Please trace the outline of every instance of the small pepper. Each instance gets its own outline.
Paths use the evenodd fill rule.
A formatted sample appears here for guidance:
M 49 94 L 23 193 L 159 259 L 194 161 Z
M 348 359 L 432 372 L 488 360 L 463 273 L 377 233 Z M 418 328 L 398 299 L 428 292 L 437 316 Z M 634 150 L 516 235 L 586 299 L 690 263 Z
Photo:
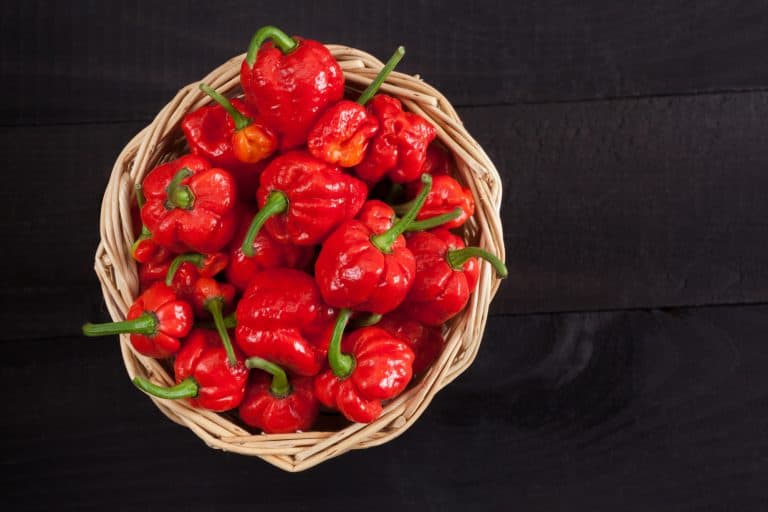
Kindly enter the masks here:
M 462 187 L 460 183 L 450 176 L 446 175 L 433 176 L 433 185 L 424 205 L 416 219 L 420 220 L 444 214 L 453 211 L 459 207 L 461 214 L 453 220 L 443 226 L 447 229 L 457 228 L 463 225 L 474 213 L 475 205 L 472 193 L 468 188 Z M 406 188 L 407 193 L 413 197 L 417 195 L 420 189 L 420 184 L 409 184 Z M 412 203 L 408 202 L 392 207 L 397 212 L 407 211 Z
M 141 377 L 135 377 L 133 381 L 138 388 L 147 393 L 165 399 L 180 399 L 187 398 L 193 406 L 217 412 L 223 412 L 237 407 L 243 399 L 249 371 L 245 366 L 241 355 L 235 351 L 235 363 L 232 365 L 230 358 L 217 333 L 211 330 L 198 328 L 192 331 L 186 339 L 173 364 L 174 368 L 176 385 L 171 387 L 159 386 Z
M 267 433 L 286 433 L 307 430 L 312 426 L 319 412 L 319 403 L 314 393 L 313 379 L 309 377 L 294 377 L 289 380 L 285 371 L 277 365 L 261 358 L 250 358 L 245 361 L 246 367 L 253 369 L 261 369 L 265 372 L 252 372 L 244 398 L 239 407 L 240 418 L 248 425 L 258 428 Z
M 275 268 L 256 273 L 236 308 L 236 343 L 249 356 L 261 357 L 280 365 L 300 375 L 309 376 L 316 374 L 321 369 L 321 361 L 313 344 L 310 339 L 323 332 L 333 314 L 333 310 L 324 304 L 313 278 L 304 272 L 292 269 Z
M 378 121 L 364 106 L 368 101 L 378 90 L 381 85 L 404 55 L 404 49 L 401 45 L 371 83 L 356 101 L 342 100 L 332 106 L 322 114 L 309 133 L 307 141 L 308 151 L 315 157 L 328 163 L 342 167 L 354 167 L 362 161 L 371 138 L 377 133 L 379 125 Z
M 138 274 L 140 285 L 140 291 L 144 291 L 153 284 L 158 281 L 164 281 L 170 264 L 169 260 L 158 263 L 151 262 L 138 264 Z
M 181 344 L 180 339 L 188 334 L 193 324 L 193 313 L 190 304 L 178 299 L 174 291 L 163 283 L 158 281 L 138 297 L 129 310 L 124 321 L 98 324 L 87 323 L 81 328 L 85 336 L 98 336 L 130 333 L 131 344 L 140 353 L 149 357 L 160 358 L 167 357 L 177 352 Z
M 376 183 L 386 176 L 394 183 L 403 183 L 418 180 L 420 175 L 424 173 L 424 166 L 427 148 L 437 135 L 433 125 L 423 118 L 415 114 L 403 111 L 401 102 L 394 97 L 379 94 L 370 101 L 368 109 L 379 121 L 379 131 L 370 144 L 363 160 L 355 169 L 356 174 L 369 184 Z
M 413 284 L 401 308 L 412 318 L 426 325 L 436 326 L 444 323 L 462 310 L 466 305 L 477 283 L 479 271 L 477 257 L 485 259 L 493 266 L 500 278 L 507 277 L 507 269 L 503 262 L 494 255 L 477 247 L 466 247 L 462 239 L 442 227 L 429 232 L 416 233 L 408 238 L 407 245 L 416 259 L 416 274 Z
M 317 245 L 340 223 L 355 216 L 364 202 L 367 194 L 367 187 L 363 182 L 342 172 L 338 167 L 331 166 L 301 151 L 294 151 L 279 156 L 270 163 L 261 175 L 257 197 L 260 209 L 253 219 L 242 245 L 243 254 L 250 257 L 254 254 L 253 241 L 263 225 L 277 241 L 299 245 Z
M 230 245 L 229 254 L 229 264 L 226 270 L 227 280 L 231 283 L 241 292 L 245 291 L 252 277 L 257 273 L 265 269 L 281 267 L 303 269 L 309 264 L 314 254 L 314 248 L 310 246 L 300 246 L 281 242 L 272 237 L 266 229 L 260 230 L 252 241 L 253 257 L 246 256 L 241 248 L 253 216 L 254 215 L 246 212 L 241 219 L 238 230 Z
M 337 228 L 324 242 L 315 264 L 315 276 L 323 298 L 330 306 L 382 314 L 394 310 L 406 297 L 416 270 L 414 256 L 407 248 L 402 234 L 413 221 L 430 190 L 431 179 L 430 175 L 422 175 L 424 186 L 420 195 L 410 211 L 386 231 L 378 233 L 359 220 L 348 221 Z
M 330 368 L 319 374 L 314 381 L 316 395 L 321 403 L 325 406 L 338 409 L 347 419 L 354 422 L 369 423 L 379 417 L 382 411 L 382 400 L 392 399 L 401 393 L 409 383 L 413 375 L 412 366 L 415 355 L 408 344 L 392 335 L 385 330 L 375 326 L 358 329 L 342 339 L 344 328 L 352 311 L 344 309 L 339 314 L 328 351 L 328 360 Z
M 265 26 L 256 32 L 250 42 L 246 57 L 242 63 L 240 77 L 246 100 L 261 116 L 266 125 L 277 131 L 280 137 L 280 146 L 283 151 L 300 146 L 306 143 L 308 133 L 322 112 L 332 104 L 342 99 L 344 91 L 344 76 L 340 66 L 325 46 L 316 41 L 296 37 L 292 38 L 274 26 Z
M 399 309 L 385 316 L 375 325 L 409 344 L 415 355 L 413 366 L 414 375 L 420 374 L 430 367 L 442 352 L 445 342 L 439 327 L 426 326 L 408 317 L 407 313 Z
M 207 161 L 197 156 L 187 155 L 161 165 L 152 170 L 144 180 L 143 187 L 147 202 L 141 210 L 141 218 L 152 234 L 152 240 L 174 252 L 191 251 L 205 253 L 217 252 L 230 241 L 235 229 L 236 185 L 231 175 L 225 170 L 211 167 Z
M 132 244 L 131 253 L 133 257 L 138 263 L 145 264 L 161 264 L 167 262 L 170 257 L 170 252 L 152 239 L 150 230 L 142 223 L 140 233 L 133 245 Z M 141 184 L 136 184 L 135 189 L 139 211 L 146 203 Z

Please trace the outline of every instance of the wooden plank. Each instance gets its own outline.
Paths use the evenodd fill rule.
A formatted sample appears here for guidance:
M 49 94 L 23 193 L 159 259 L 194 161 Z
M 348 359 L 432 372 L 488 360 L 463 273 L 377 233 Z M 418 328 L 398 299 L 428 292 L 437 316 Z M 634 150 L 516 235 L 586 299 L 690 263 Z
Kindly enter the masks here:
M 18 508 L 76 507 L 80 509 L 159 507 L 187 504 L 192 508 L 224 510 L 241 505 L 284 505 L 286 509 L 326 509 L 338 503 L 339 475 L 344 475 L 343 496 L 345 507 L 382 510 L 404 505 L 419 510 L 497 509 L 512 502 L 522 510 L 751 510 L 768 498 L 764 484 L 768 446 L 768 359 L 764 341 L 768 323 L 768 306 L 715 308 L 680 311 L 673 315 L 659 312 L 595 313 L 492 318 L 475 365 L 439 395 L 415 426 L 397 440 L 378 448 L 347 454 L 305 473 L 289 476 L 260 461 L 207 449 L 192 433 L 168 421 L 124 376 L 117 343 L 94 344 L 81 338 L 6 342 L 0 384 L 4 390 L 24 390 L 5 395 L 7 413 L 0 417 L 4 464 L 11 468 L 0 482 L 4 502 Z
M 273 23 L 292 32 L 323 40 L 363 48 L 384 59 L 398 43 L 407 46 L 408 54 L 400 69 L 423 76 L 459 105 L 555 101 L 757 88 L 768 87 L 768 74 L 761 51 L 768 43 L 764 22 L 768 9 L 766 2 L 724 2 L 706 0 L 672 10 L 666 1 L 627 2 L 562 0 L 506 2 L 502 1 L 426 2 L 336 2 L 324 5 L 295 1 L 223 4 L 213 3 L 190 4 L 177 0 L 161 2 L 76 2 L 56 3 L 39 1 L 4 3 L 0 24 L 0 68 L 4 92 L 0 99 L 0 118 L 3 124 L 37 124 L 149 119 L 180 87 L 196 80 L 232 56 L 243 52 L 254 29 Z

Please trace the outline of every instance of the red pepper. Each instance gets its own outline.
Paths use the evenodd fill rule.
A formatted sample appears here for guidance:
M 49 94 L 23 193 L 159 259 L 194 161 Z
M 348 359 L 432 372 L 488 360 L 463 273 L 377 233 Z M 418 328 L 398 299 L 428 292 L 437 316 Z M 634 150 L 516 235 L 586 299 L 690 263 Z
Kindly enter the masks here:
M 416 219 L 420 220 L 444 214 L 459 209 L 461 210 L 460 216 L 442 226 L 448 229 L 456 228 L 463 225 L 469 217 L 473 215 L 475 207 L 474 199 L 470 190 L 461 186 L 455 179 L 447 175 L 433 176 L 433 186 L 422 209 Z M 405 190 L 413 197 L 417 195 L 421 186 L 417 184 L 409 184 Z M 393 207 L 396 212 L 407 211 L 411 203 L 409 202 Z
M 240 78 L 246 101 L 257 110 L 266 124 L 279 133 L 282 151 L 300 146 L 306 143 L 308 132 L 325 109 L 342 98 L 344 91 L 344 77 L 341 68 L 326 47 L 317 41 L 295 37 L 291 38 L 274 26 L 266 26 L 257 31 L 250 42 L 246 57 L 242 64 Z
M 170 252 L 151 238 L 151 233 L 146 226 L 142 223 L 140 233 L 133 245 L 132 244 L 131 253 L 135 261 L 144 264 L 150 263 L 153 264 L 161 264 L 167 262 L 170 257 Z M 139 211 L 146 202 L 143 192 L 141 184 L 136 184 L 135 189 Z
M 192 328 L 193 320 L 192 307 L 186 302 L 178 299 L 174 291 L 163 283 L 157 282 L 139 296 L 128 311 L 125 321 L 99 324 L 86 323 L 81 329 L 86 336 L 98 336 L 131 333 L 130 340 L 134 348 L 140 353 L 149 357 L 162 358 L 170 356 L 178 351 L 181 343 L 180 339 L 187 335 Z
M 404 300 L 410 288 L 416 270 L 414 256 L 407 248 L 402 234 L 412 222 L 430 190 L 431 179 L 430 175 L 423 175 L 424 188 L 411 210 L 388 230 L 378 233 L 359 220 L 348 221 L 335 230 L 324 242 L 315 264 L 315 276 L 324 300 L 331 306 L 383 314 L 393 310 Z
M 235 352 L 235 361 L 233 365 L 216 331 L 204 329 L 195 329 L 187 338 L 174 361 L 174 368 L 176 385 L 168 388 L 156 385 L 141 377 L 134 378 L 134 384 L 140 389 L 159 398 L 172 399 L 188 398 L 193 406 L 219 412 L 227 411 L 238 406 L 243 399 L 249 371 L 243 364 L 242 356 Z
M 166 262 L 156 263 L 151 262 L 138 264 L 138 273 L 140 285 L 140 290 L 143 291 L 156 282 L 164 280 L 167 274 L 170 263 L 170 261 L 164 261 Z
M 316 374 L 321 369 L 321 361 L 310 339 L 323 332 L 333 313 L 323 302 L 314 279 L 306 273 L 292 269 L 275 268 L 263 271 L 254 275 L 236 310 L 236 340 L 240 348 L 249 356 L 261 357 L 280 365 L 300 375 L 309 376 Z
M 364 106 L 375 93 L 400 60 L 404 54 L 404 49 L 401 45 L 356 102 L 348 100 L 342 100 L 335 104 L 325 111 L 310 131 L 307 140 L 308 151 L 315 157 L 328 163 L 342 167 L 354 167 L 362 161 L 368 146 L 369 140 L 377 133 L 379 125 L 377 120 Z
M 211 167 L 206 160 L 191 154 L 155 167 L 144 180 L 143 187 L 147 202 L 141 210 L 141 217 L 156 242 L 174 252 L 190 251 L 205 253 L 213 253 L 225 246 L 231 240 L 236 224 L 235 212 L 236 200 L 236 187 L 233 177 L 225 170 Z
M 375 326 L 385 330 L 408 344 L 415 354 L 413 365 L 413 372 L 416 376 L 429 368 L 439 356 L 444 348 L 445 342 L 439 327 L 426 326 L 408 317 L 407 313 L 399 309 L 383 317 Z
M 426 152 L 424 164 L 422 168 L 422 172 L 430 174 L 434 178 L 441 175 L 451 175 L 452 159 L 450 154 L 440 147 L 433 143 L 429 145 Z
M 352 332 L 341 341 L 344 328 L 351 312 L 345 309 L 340 312 L 328 350 L 328 360 L 330 368 L 315 377 L 315 392 L 320 402 L 326 406 L 337 409 L 350 421 L 368 423 L 379 417 L 382 411 L 382 400 L 392 399 L 403 391 L 412 378 L 412 366 L 415 355 L 408 344 L 384 330 L 377 327 L 365 327 Z
M 310 429 L 319 412 L 319 403 L 314 393 L 313 379 L 309 377 L 294 377 L 289 380 L 284 370 L 277 365 L 261 358 L 248 358 L 245 363 L 248 368 L 265 370 L 262 372 L 252 372 L 244 399 L 239 407 L 239 415 L 246 424 L 260 429 L 267 433 L 288 433 Z
M 479 271 L 476 256 L 485 259 L 493 265 L 499 277 L 507 277 L 507 270 L 503 262 L 494 255 L 477 247 L 466 247 L 462 239 L 442 227 L 429 232 L 416 233 L 408 238 L 407 245 L 416 258 L 416 276 L 413 281 L 413 285 L 401 308 L 412 318 L 427 325 L 441 325 L 461 311 L 465 306 L 476 285 Z
M 254 218 L 242 245 L 243 254 L 253 256 L 253 240 L 263 225 L 277 241 L 299 245 L 314 245 L 320 243 L 340 223 L 355 216 L 365 200 L 368 190 L 364 183 L 334 167 L 314 158 L 305 152 L 296 151 L 284 154 L 274 159 L 262 173 L 257 194 L 260 210 Z
M 299 246 L 278 241 L 265 229 L 259 231 L 252 243 L 253 257 L 246 256 L 242 249 L 242 245 L 254 214 L 245 213 L 241 220 L 237 233 L 230 244 L 229 255 L 229 265 L 226 270 L 226 279 L 242 292 L 247 288 L 252 277 L 257 273 L 265 269 L 281 267 L 303 269 L 308 265 L 314 255 L 314 248 L 310 246 Z
M 401 102 L 393 97 L 379 94 L 369 102 L 369 110 L 379 121 L 380 129 L 372 141 L 363 160 L 355 169 L 356 174 L 369 184 L 376 183 L 386 176 L 395 183 L 403 183 L 416 180 L 423 174 L 427 148 L 437 135 L 433 125 L 423 118 L 415 114 L 403 111 Z

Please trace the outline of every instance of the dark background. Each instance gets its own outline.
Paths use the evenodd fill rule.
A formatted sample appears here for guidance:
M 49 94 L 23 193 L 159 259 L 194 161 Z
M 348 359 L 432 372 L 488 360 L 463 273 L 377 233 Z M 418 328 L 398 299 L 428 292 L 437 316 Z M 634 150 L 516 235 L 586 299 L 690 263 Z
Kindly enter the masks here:
M 768 243 L 768 4 L 760 1 L 630 2 L 603 1 L 279 2 L 3 2 L 0 19 L 0 145 L 5 183 L 0 189 L 0 238 L 4 248 L 0 276 L 0 388 L 3 394 L 0 500 L 16 509 L 230 509 L 271 505 L 286 510 L 419 509 L 612 510 L 763 510 L 768 502 Z M 253 30 L 268 23 L 320 40 L 352 45 L 384 58 L 400 43 L 409 51 L 399 69 L 420 75 L 444 92 L 496 164 L 504 180 L 503 216 L 510 274 L 495 301 L 476 364 L 438 396 L 412 429 L 383 447 L 346 454 L 301 474 L 287 474 L 260 460 L 211 450 L 190 432 L 170 422 L 127 380 L 116 340 L 87 340 L 78 334 L 82 321 L 107 319 L 93 268 L 101 195 L 118 152 L 180 88 L 244 49 Z

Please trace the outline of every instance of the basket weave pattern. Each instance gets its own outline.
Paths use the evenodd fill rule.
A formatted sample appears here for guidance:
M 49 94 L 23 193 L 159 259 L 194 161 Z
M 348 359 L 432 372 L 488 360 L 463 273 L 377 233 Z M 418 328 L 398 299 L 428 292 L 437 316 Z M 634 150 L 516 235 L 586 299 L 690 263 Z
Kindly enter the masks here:
M 371 447 L 387 442 L 405 431 L 423 412 L 437 392 L 463 372 L 474 360 L 484 331 L 490 302 L 500 285 L 489 264 L 482 262 L 478 286 L 465 310 L 448 324 L 445 350 L 428 372 L 398 397 L 387 404 L 382 415 L 371 424 L 351 424 L 338 431 L 316 431 L 288 434 L 252 434 L 232 416 L 192 408 L 185 400 L 173 401 L 150 397 L 164 414 L 177 423 L 186 426 L 213 448 L 259 457 L 287 471 L 301 471 L 350 450 Z M 181 89 L 148 126 L 133 138 L 118 156 L 103 198 L 100 222 L 101 241 L 96 251 L 95 266 L 109 313 L 115 321 L 122 320 L 138 294 L 139 285 L 136 266 L 129 251 L 135 239 L 131 212 L 135 199 L 133 186 L 158 164 L 178 157 L 185 149 L 180 123 L 186 113 L 211 102 L 194 82 Z M 476 212 L 464 228 L 464 239 L 503 258 L 505 253 L 499 211 L 502 190 L 498 173 L 485 153 L 466 131 L 454 109 L 442 94 L 416 77 L 393 72 L 380 91 L 399 98 L 407 109 L 431 121 L 437 129 L 438 139 L 455 157 L 457 178 L 471 188 L 476 202 Z M 381 61 L 360 50 L 338 45 L 327 46 L 342 67 L 348 90 L 361 90 L 371 82 L 383 65 Z M 143 376 L 160 385 L 173 385 L 173 378 L 159 361 L 140 355 L 133 350 L 128 335 L 120 335 L 122 354 L 129 377 Z M 240 94 L 239 71 L 244 54 L 230 59 L 202 80 L 228 96 Z

